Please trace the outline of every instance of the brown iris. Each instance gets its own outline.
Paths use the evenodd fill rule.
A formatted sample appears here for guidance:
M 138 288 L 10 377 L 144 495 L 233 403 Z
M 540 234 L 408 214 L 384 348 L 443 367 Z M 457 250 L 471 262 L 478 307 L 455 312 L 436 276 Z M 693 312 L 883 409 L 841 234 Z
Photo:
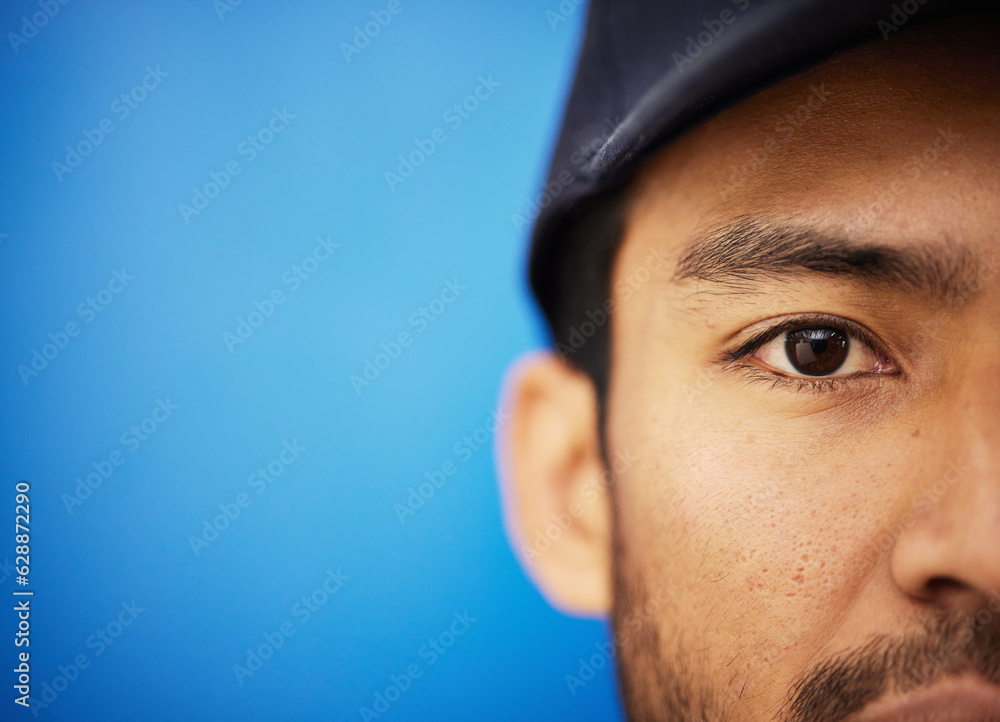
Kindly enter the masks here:
M 847 334 L 840 330 L 828 327 L 814 327 L 790 331 L 786 336 L 785 348 L 789 360 L 798 373 L 811 376 L 822 376 L 832 374 L 842 366 L 848 355 L 849 349 L 849 342 Z

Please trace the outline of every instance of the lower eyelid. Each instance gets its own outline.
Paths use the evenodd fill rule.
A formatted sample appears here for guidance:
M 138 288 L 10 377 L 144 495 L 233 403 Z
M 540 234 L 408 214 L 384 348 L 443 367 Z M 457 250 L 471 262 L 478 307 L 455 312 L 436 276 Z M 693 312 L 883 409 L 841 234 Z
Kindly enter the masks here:
M 787 376 L 775 372 L 771 372 L 750 364 L 738 364 L 733 367 L 742 372 L 748 382 L 770 384 L 771 388 L 780 387 L 785 387 L 793 391 L 808 391 L 820 393 L 838 390 L 846 384 L 854 383 L 882 375 L 880 374 L 860 373 L 837 377 L 800 378 Z

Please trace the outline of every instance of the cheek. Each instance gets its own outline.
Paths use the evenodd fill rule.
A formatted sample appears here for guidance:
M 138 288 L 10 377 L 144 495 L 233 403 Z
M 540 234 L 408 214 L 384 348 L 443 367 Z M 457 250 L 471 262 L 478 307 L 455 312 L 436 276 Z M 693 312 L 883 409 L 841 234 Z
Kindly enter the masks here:
M 871 542 L 885 525 L 890 503 L 874 490 L 899 488 L 900 480 L 888 478 L 883 456 L 872 453 L 870 466 L 863 463 L 864 451 L 853 445 L 819 461 L 804 457 L 793 439 L 770 439 L 746 429 L 719 431 L 719 425 L 687 421 L 665 435 L 647 433 L 665 440 L 646 446 L 644 456 L 652 462 L 637 470 L 628 487 L 642 490 L 627 505 L 640 521 L 644 547 L 656 551 L 647 557 L 646 578 L 672 580 L 683 620 L 702 629 L 709 620 L 723 650 L 743 649 L 758 662 L 783 663 L 794 669 L 799 655 L 819 648 L 830 638 L 872 579 L 872 570 L 882 554 Z M 711 609 L 714 619 L 704 618 Z
M 907 446 L 886 441 L 894 432 L 886 426 L 866 439 L 851 432 L 851 424 L 833 413 L 776 419 L 761 412 L 759 406 L 729 392 L 730 383 L 720 378 L 682 382 L 656 370 L 686 368 L 677 353 L 678 344 L 640 359 L 661 358 L 655 369 L 645 360 L 631 362 L 633 380 L 619 397 L 627 403 L 619 417 L 620 438 L 611 441 L 630 441 L 640 459 L 642 479 L 631 507 L 643 523 L 645 541 L 655 548 L 675 547 L 672 562 L 693 579 L 710 579 L 732 571 L 728 584 L 734 593 L 806 604 L 844 593 L 872 566 L 874 555 L 866 550 L 907 488 L 905 479 L 895 478 L 905 465 L 892 463 L 891 453 L 902 454 Z
M 775 672 L 790 676 L 807 662 L 809 654 L 830 643 L 875 580 L 885 581 L 873 570 L 885 554 L 873 544 L 906 501 L 910 483 L 902 459 L 912 452 L 908 430 L 881 415 L 871 420 L 834 409 L 808 414 L 777 414 L 742 385 L 722 376 L 699 376 L 682 350 L 691 347 L 686 317 L 672 326 L 674 333 L 657 332 L 653 320 L 665 314 L 629 314 L 617 330 L 626 338 L 646 339 L 645 344 L 628 350 L 626 343 L 615 359 L 607 429 L 610 449 L 628 448 L 639 461 L 623 476 L 617 503 L 624 540 L 649 584 L 669 585 L 672 612 L 660 622 L 666 630 L 696 630 L 706 649 L 718 644 L 708 668 L 727 664 L 737 650 L 748 660 L 776 665 Z

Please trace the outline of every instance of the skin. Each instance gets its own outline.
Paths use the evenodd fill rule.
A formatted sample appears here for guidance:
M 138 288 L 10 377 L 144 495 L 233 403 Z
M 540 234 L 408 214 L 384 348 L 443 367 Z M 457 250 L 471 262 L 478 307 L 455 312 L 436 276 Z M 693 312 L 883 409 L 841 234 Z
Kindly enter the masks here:
M 601 453 L 594 388 L 588 378 L 549 353 L 527 357 L 510 373 L 505 400 L 513 418 L 500 452 L 509 535 L 527 570 L 553 605 L 576 615 L 612 617 L 623 696 L 630 719 L 792 719 L 798 684 L 817 679 L 816 665 L 857 655 L 868 645 L 882 649 L 943 639 L 963 641 L 937 671 L 936 681 L 988 677 L 972 658 L 1000 654 L 1000 186 L 1000 22 L 982 17 L 930 23 L 854 49 L 777 84 L 719 114 L 670 144 L 635 178 L 612 280 L 648 278 L 612 295 L 612 368 L 605 429 L 610 476 Z M 946 297 L 796 269 L 778 276 L 753 274 L 739 283 L 677 277 L 683 259 L 706 232 L 744 217 L 819 231 L 826 236 L 958 258 L 964 281 Z M 753 357 L 731 365 L 719 360 L 757 330 L 808 312 L 851 320 L 871 331 L 885 353 L 871 355 L 853 338 L 855 376 L 823 386 L 798 387 L 784 355 L 783 335 Z M 828 95 L 789 132 L 775 124 L 807 102 L 818 86 Z M 917 168 L 906 164 L 933 144 L 942 131 L 951 132 L 951 145 Z M 888 681 L 861 702 L 890 703 L 904 692 Z M 887 677 L 919 674 L 882 660 Z M 768 147 L 763 160 L 739 170 L 755 150 Z M 842 718 L 819 706 L 810 719 Z M 978 611 L 983 624 L 966 629 Z

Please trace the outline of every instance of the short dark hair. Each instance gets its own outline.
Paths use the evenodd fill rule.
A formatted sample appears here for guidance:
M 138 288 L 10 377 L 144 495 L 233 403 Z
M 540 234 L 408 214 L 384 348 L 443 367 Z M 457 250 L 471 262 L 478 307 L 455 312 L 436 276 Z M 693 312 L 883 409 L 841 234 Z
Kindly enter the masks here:
M 595 387 L 598 404 L 599 428 L 604 429 L 604 410 L 611 369 L 611 276 L 617 252 L 623 236 L 626 211 L 630 196 L 629 185 L 622 185 L 589 200 L 586 206 L 564 226 L 564 236 L 558 245 L 565 255 L 551 266 L 551 275 L 542 286 L 536 285 L 535 294 L 547 322 L 555 350 L 564 361 L 588 375 Z

